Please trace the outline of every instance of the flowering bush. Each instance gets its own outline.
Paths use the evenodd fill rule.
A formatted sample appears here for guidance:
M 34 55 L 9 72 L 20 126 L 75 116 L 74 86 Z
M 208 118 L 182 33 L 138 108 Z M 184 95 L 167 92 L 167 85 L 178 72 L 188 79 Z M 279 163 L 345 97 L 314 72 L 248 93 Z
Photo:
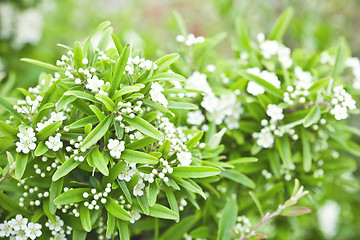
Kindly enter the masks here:
M 267 38 L 259 33 L 256 41 L 251 41 L 244 23 L 237 21 L 237 38 L 232 40 L 235 59 L 221 57 L 215 48 L 227 35 L 222 33 L 211 38 L 188 34 L 180 17 L 176 16 L 182 33 L 176 39 L 179 53 L 167 55 L 155 61 L 146 60 L 141 53 L 128 45 L 122 46 L 107 22 L 100 24 L 85 43 L 76 42 L 73 47 L 61 45 L 68 51 L 53 65 L 29 59 L 22 59 L 55 71 L 55 74 L 41 74 L 38 87 L 20 90 L 26 98 L 13 105 L 0 97 L 0 105 L 12 115 L 9 120 L 0 123 L 1 152 L 8 161 L 1 169 L 0 190 L 1 219 L 0 236 L 21 239 L 105 239 L 138 237 L 144 239 L 260 239 L 275 237 L 279 239 L 310 239 L 312 229 L 298 234 L 281 220 L 269 221 L 278 216 L 296 216 L 310 213 L 322 199 L 320 191 L 326 183 L 346 184 L 351 188 L 357 182 L 349 179 L 356 166 L 352 156 L 359 156 L 360 150 L 354 138 L 359 131 L 346 123 L 351 113 L 357 113 L 355 101 L 350 93 L 357 94 L 360 60 L 351 57 L 343 39 L 336 48 L 312 55 L 301 49 L 291 50 L 281 42 L 293 11 L 287 9 L 282 15 Z M 301 222 L 302 228 L 312 226 L 315 216 L 311 215 L 309 223 Z M 296 205 L 304 195 L 303 203 L 309 207 Z M 296 219 L 290 218 L 289 224 L 296 225 Z M 102 32 L 99 42 L 92 40 Z M 283 234 L 275 236 L 275 229 Z M 323 232 L 331 237 L 335 233 Z

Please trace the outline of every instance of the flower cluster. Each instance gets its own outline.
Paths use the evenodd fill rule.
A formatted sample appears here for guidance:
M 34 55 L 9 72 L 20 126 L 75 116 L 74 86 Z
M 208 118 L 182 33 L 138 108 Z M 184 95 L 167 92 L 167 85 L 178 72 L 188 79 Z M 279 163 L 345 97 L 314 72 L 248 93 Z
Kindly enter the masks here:
M 30 96 L 26 96 L 25 100 L 19 100 L 17 103 L 13 108 L 18 112 L 22 114 L 27 117 L 32 116 L 37 112 L 38 108 L 39 107 L 42 100 L 42 96 L 37 96 L 33 101 Z
M 356 107 L 356 103 L 355 101 L 350 94 L 346 92 L 346 91 L 342 85 L 338 86 L 333 89 L 334 95 L 333 99 L 331 100 L 332 108 L 330 112 L 334 116 L 336 120 L 340 120 L 345 119 L 348 117 L 348 111 L 350 110 L 354 110 Z
M 136 56 L 133 58 L 129 57 L 127 64 L 126 68 L 125 66 L 125 71 L 130 75 L 134 75 L 141 71 L 143 69 L 148 71 L 152 69 L 155 70 L 159 67 L 156 64 L 150 60 L 147 60 L 138 56 Z
M 268 82 L 274 86 L 279 89 L 281 84 L 281 83 L 275 73 L 267 71 L 267 70 L 260 71 L 260 69 L 256 67 L 254 68 L 250 68 L 246 70 L 249 73 L 259 77 L 264 80 Z M 265 92 L 265 88 L 256 83 L 252 81 L 250 81 L 247 86 L 247 92 L 255 96 L 261 94 L 262 94 Z
M 18 214 L 13 218 L 0 224 L 0 237 L 7 237 L 10 239 L 20 239 L 25 240 L 30 238 L 32 240 L 37 238 L 41 236 L 42 234 L 42 225 L 41 225 L 37 223 L 29 222 L 28 219 L 23 217 L 22 215 Z
M 31 151 L 29 150 L 35 150 L 36 146 L 36 140 L 34 129 L 31 127 L 25 127 L 19 129 L 19 133 L 16 135 L 18 136 L 20 141 L 16 143 L 17 148 L 16 149 L 17 152 L 24 152 L 22 153 L 27 154 Z
M 106 186 L 105 190 L 102 192 L 96 192 L 98 191 L 94 188 L 89 192 L 84 192 L 82 196 L 87 200 L 83 203 L 85 207 L 86 207 L 90 210 L 94 210 L 93 209 L 97 210 L 101 209 L 98 203 L 99 200 L 102 204 L 105 204 L 107 201 L 106 197 L 112 192 L 111 183 L 108 183 Z
M 152 100 L 155 102 L 159 102 L 161 104 L 165 107 L 169 106 L 168 105 L 168 102 L 166 98 L 163 93 L 164 89 L 159 83 L 155 82 L 151 84 L 151 90 L 149 92 L 150 95 Z
M 193 34 L 188 34 L 187 36 L 179 35 L 176 37 L 176 41 L 180 43 L 184 43 L 186 46 L 190 46 L 195 45 L 201 43 L 205 41 L 205 38 L 201 36 L 195 37 L 195 35 Z
M 123 117 L 122 117 L 123 115 L 128 116 L 131 118 L 134 118 L 137 114 L 141 114 L 143 112 L 142 105 L 142 101 L 138 101 L 134 104 L 133 104 L 130 102 L 125 103 L 123 102 L 119 102 L 117 105 L 117 112 L 118 114 L 115 119 L 120 122 L 121 127 L 125 127 L 126 126 L 122 123 Z

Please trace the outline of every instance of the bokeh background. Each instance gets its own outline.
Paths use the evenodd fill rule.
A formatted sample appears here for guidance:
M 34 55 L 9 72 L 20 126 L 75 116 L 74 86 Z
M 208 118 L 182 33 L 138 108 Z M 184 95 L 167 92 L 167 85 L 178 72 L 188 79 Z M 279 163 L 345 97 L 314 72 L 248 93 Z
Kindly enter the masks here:
M 98 24 L 105 20 L 111 21 L 115 32 L 123 43 L 131 43 L 135 48 L 142 49 L 147 58 L 154 59 L 161 54 L 175 51 L 175 38 L 180 33 L 172 12 L 176 11 L 183 17 L 189 32 L 206 37 L 212 36 L 221 32 L 227 32 L 227 37 L 218 48 L 220 53 L 227 57 L 232 57 L 231 40 L 235 34 L 235 20 L 240 17 L 244 19 L 253 38 L 260 32 L 268 33 L 276 19 L 285 8 L 292 7 L 295 14 L 283 42 L 291 48 L 306 48 L 309 52 L 320 51 L 337 44 L 341 35 L 346 38 L 354 56 L 360 56 L 360 1 L 355 0 L 215 0 L 69 0 L 0 0 L 0 95 L 13 99 L 20 97 L 16 88 L 27 88 L 36 84 L 39 74 L 43 69 L 21 62 L 20 58 L 25 57 L 53 63 L 63 54 L 63 49 L 57 46 L 58 43 L 70 45 L 77 40 L 85 39 Z M 322 193 L 328 199 L 336 198 L 336 201 L 321 202 L 317 207 L 319 211 L 299 218 L 298 225 L 292 224 L 290 231 L 285 221 L 283 232 L 293 231 L 293 239 L 360 239 L 360 192 L 352 190 L 334 189 L 330 184 Z M 270 224 L 267 231 L 273 232 L 271 239 L 283 239 L 281 229 L 272 229 Z M 313 237 L 309 238 L 309 231 Z

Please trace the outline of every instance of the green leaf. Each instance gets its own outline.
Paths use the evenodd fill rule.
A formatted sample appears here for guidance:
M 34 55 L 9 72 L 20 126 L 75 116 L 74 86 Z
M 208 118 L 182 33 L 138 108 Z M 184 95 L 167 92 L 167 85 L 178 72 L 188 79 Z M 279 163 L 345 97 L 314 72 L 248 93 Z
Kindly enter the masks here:
M 250 40 L 248 32 L 248 30 L 244 21 L 242 18 L 238 18 L 236 22 L 236 27 L 235 25 L 236 32 L 238 39 L 240 42 L 242 48 L 246 50 L 251 50 Z
M 132 197 L 128 188 L 125 182 L 125 181 L 117 179 L 117 181 L 125 196 L 129 203 L 132 204 Z
M 106 50 L 106 48 L 108 45 L 110 41 L 112 32 L 113 31 L 112 27 L 108 27 L 104 32 L 99 42 L 98 46 L 99 50 L 104 51 Z
M 15 140 L 18 139 L 17 134 L 19 131 L 13 127 L 1 121 L 0 122 L 0 131 L 6 136 L 10 138 Z
M 233 235 L 232 235 L 231 231 L 235 226 L 237 216 L 238 212 L 237 208 L 237 204 L 235 200 L 231 200 L 226 203 L 226 204 L 222 212 L 219 222 L 218 229 L 217 240 L 229 240 L 231 239 Z
M 138 202 L 141 209 L 144 213 L 144 214 L 149 215 L 150 211 L 150 208 L 148 200 L 146 194 L 141 195 L 143 196 L 138 196 L 136 197 L 137 201 Z
M 287 169 L 290 169 L 291 166 L 293 161 L 292 160 L 292 155 L 291 151 L 290 142 L 288 136 L 285 135 L 280 138 L 276 139 L 276 147 L 279 153 L 281 159 L 283 163 Z
M 341 73 L 344 67 L 346 59 L 346 54 L 345 50 L 346 46 L 345 40 L 342 38 L 339 45 L 336 56 L 335 62 L 332 73 L 331 75 L 333 79 L 337 79 L 337 78 Z
M 117 89 L 119 88 L 121 82 L 122 76 L 123 78 L 125 68 L 127 64 L 128 59 L 130 54 L 130 48 L 129 44 L 127 44 L 122 52 L 120 57 L 116 65 L 116 68 L 115 68 L 113 77 L 111 83 L 109 91 L 109 96 L 112 97 Z
M 87 137 L 83 140 L 81 148 L 87 149 L 93 145 L 97 142 L 105 135 L 109 128 L 110 124 L 111 123 L 113 119 L 113 115 L 108 115 L 105 119 L 100 122 L 90 133 Z
M 71 189 L 61 194 L 57 197 L 55 198 L 54 203 L 56 205 L 66 205 L 68 204 L 81 202 L 87 200 L 83 197 L 83 193 L 88 192 L 86 193 L 90 193 L 91 189 L 92 188 L 74 188 L 76 189 Z
M 172 11 L 172 13 L 176 21 L 178 28 L 180 32 L 183 36 L 187 36 L 188 34 L 186 27 L 186 25 L 183 19 L 179 13 L 179 12 L 175 10 L 176 11 Z
M 222 176 L 233 181 L 248 187 L 254 189 L 255 187 L 255 183 L 248 177 L 242 173 L 238 171 L 234 170 L 225 170 L 221 172 L 221 176 Z
M 86 232 L 90 232 L 92 228 L 91 224 L 90 213 L 89 208 L 85 206 L 83 205 L 85 204 L 80 204 L 80 212 L 79 210 L 80 216 L 80 220 L 83 227 Z
M 80 230 L 76 229 L 73 229 L 72 234 L 72 240 L 86 240 L 87 234 L 87 232 L 85 231 Z
M 297 206 L 294 206 L 287 208 L 283 210 L 280 214 L 282 216 L 297 216 L 306 214 L 311 213 L 311 211 L 310 209 L 306 207 Z
M 162 72 L 167 69 L 170 65 L 179 59 L 179 54 L 177 53 L 173 53 L 162 57 L 154 62 L 159 67 L 155 70 L 154 74 L 156 74 L 160 72 Z
M 62 190 L 63 186 L 63 178 L 60 179 L 56 181 L 52 181 L 50 186 L 49 193 L 50 193 L 49 198 L 49 209 L 51 214 L 55 214 L 57 207 L 56 207 L 54 202 L 55 198 L 57 198 L 60 194 Z
M 94 115 L 90 115 L 92 116 L 88 116 L 80 119 L 81 120 L 76 121 L 69 125 L 67 126 L 71 129 L 72 128 L 77 128 L 84 127 L 88 124 L 94 125 L 98 123 L 99 122 L 98 118 Z
M 15 179 L 20 180 L 22 177 L 25 171 L 27 164 L 29 156 L 30 155 L 26 154 L 18 153 L 16 158 L 15 173 L 14 175 Z
M 65 69 L 60 68 L 60 67 L 55 66 L 51 64 L 45 63 L 40 61 L 27 58 L 22 58 L 19 60 L 26 62 L 36 65 L 49 69 L 61 72 L 65 72 Z
M 163 240 L 178 240 L 183 239 L 184 234 L 189 232 L 195 224 L 199 219 L 197 216 L 193 216 L 193 215 L 182 219 L 180 222 L 171 226 L 161 235 L 160 239 Z
M 252 81 L 265 88 L 265 91 L 274 96 L 279 98 L 283 98 L 283 94 L 282 90 L 276 88 L 275 86 L 259 77 L 249 73 L 244 70 L 241 70 L 239 73 L 242 77 L 250 81 Z
M 115 232 L 116 222 L 116 221 L 115 217 L 108 212 L 107 213 L 107 228 L 106 235 L 107 237 L 111 237 L 114 232 Z
M 111 36 L 117 50 L 119 54 L 120 55 L 123 50 L 123 48 L 118 38 L 112 33 Z
M 167 185 L 163 185 L 163 187 L 164 187 L 167 199 L 171 208 L 177 215 L 178 216 L 177 221 L 179 220 L 179 210 L 177 200 L 171 188 L 170 189 Z
M 155 141 L 155 139 L 150 137 L 144 137 L 144 138 L 137 140 L 131 143 L 125 145 L 126 150 L 127 149 L 131 149 L 135 150 L 136 149 L 140 149 L 145 147 L 151 144 Z
M 168 106 L 166 106 L 170 109 L 180 109 L 193 110 L 197 110 L 198 108 L 198 106 L 194 104 L 185 102 L 180 102 L 168 101 Z
M 242 158 L 237 158 L 229 161 L 226 163 L 234 165 L 240 164 L 253 162 L 257 162 L 258 160 L 257 158 L 253 157 L 240 157 Z
M 58 112 L 60 111 L 66 106 L 70 103 L 76 100 L 77 98 L 76 96 L 72 95 L 63 95 L 56 104 L 56 111 Z
M 70 172 L 77 167 L 80 163 L 79 161 L 75 161 L 73 156 L 67 160 L 57 169 L 52 177 L 52 180 L 55 181 L 56 181 L 61 178 L 68 174 Z
M 128 149 L 125 149 L 122 153 L 120 158 L 130 162 L 131 162 L 143 164 L 155 164 L 159 161 L 158 160 L 156 157 L 146 153 L 132 150 Z
M 121 87 L 119 91 L 118 89 L 113 96 L 112 99 L 116 99 L 126 94 L 137 92 L 141 89 L 145 87 L 145 85 L 143 84 L 135 84 L 137 85 L 127 86 Z
M 158 140 L 162 141 L 163 139 L 163 135 L 151 124 L 145 120 L 141 118 L 136 116 L 134 118 L 126 117 L 128 116 L 123 116 L 123 119 L 130 125 L 135 128 L 142 133 L 150 137 L 152 137 Z
M 269 40 L 272 40 L 281 41 L 289 25 L 293 14 L 293 10 L 292 8 L 288 8 L 283 12 L 276 22 L 269 36 Z
M 329 83 L 331 79 L 331 77 L 326 77 L 324 78 L 319 80 L 314 83 L 308 90 L 309 92 L 313 92 L 317 93 L 320 90 L 325 88 Z
M 103 112 L 102 111 L 101 112 L 99 108 L 94 105 L 90 105 L 89 107 L 94 114 L 95 112 L 95 114 L 97 117 L 99 121 L 103 121 L 105 118 L 105 116 Z
M 113 198 L 108 197 L 106 202 L 105 205 L 106 210 L 111 213 L 115 217 L 125 221 L 130 221 L 132 218 L 130 214 L 126 211 L 118 204 L 112 199 Z
M 73 90 L 69 90 L 64 93 L 65 96 L 71 96 L 69 95 L 76 96 L 78 98 L 84 99 L 92 102 L 98 103 L 98 100 L 92 95 L 83 91 Z
M 40 142 L 39 143 L 36 148 L 35 151 L 35 156 L 41 156 L 45 154 L 49 149 L 45 146 L 45 142 L 44 140 Z
M 118 227 L 120 238 L 122 240 L 130 240 L 130 234 L 129 229 L 128 222 L 126 222 L 118 220 L 117 223 L 118 223 Z
M 164 206 L 159 204 L 155 204 L 155 205 L 150 207 L 150 211 L 149 215 L 153 217 L 165 219 L 176 220 L 178 219 L 178 215 L 172 210 Z
M 249 193 L 251 197 L 255 203 L 262 217 L 263 217 L 264 213 L 263 215 L 263 209 L 261 204 L 257 197 L 250 191 Z
M 202 178 L 206 177 L 215 176 L 221 173 L 222 172 L 218 169 L 213 167 L 201 166 L 186 166 L 184 167 L 175 167 L 174 166 L 172 175 L 182 178 Z
M 98 100 L 103 103 L 108 110 L 112 112 L 115 108 L 115 104 L 109 97 L 102 94 L 97 94 L 96 93 L 95 98 Z
M 148 195 L 149 205 L 152 206 L 156 203 L 156 201 L 158 193 L 159 187 L 158 189 L 158 184 L 155 182 L 151 183 L 150 183 L 148 187 Z
M 309 127 L 314 124 L 318 122 L 321 116 L 321 111 L 319 106 L 313 106 L 311 110 L 306 116 L 303 123 L 304 127 Z
M 84 68 L 82 61 L 83 59 L 83 55 L 80 42 L 78 41 L 76 41 L 74 45 L 73 51 L 74 55 L 74 59 L 75 69 L 78 70 L 80 68 Z
M 184 144 L 186 145 L 188 150 L 192 149 L 201 139 L 203 135 L 203 133 L 205 132 L 201 131 L 193 137 Z
M 11 113 L 11 115 L 19 119 L 24 122 L 26 121 L 24 117 L 19 113 L 15 110 L 13 109 L 13 105 L 8 102 L 7 100 L 0 96 L 0 107 L 4 108 L 6 110 L 10 113 Z
M 174 116 L 174 113 L 173 113 L 165 107 L 164 106 L 157 102 L 153 102 L 153 101 L 147 99 L 143 99 L 142 102 L 146 105 L 154 109 L 162 112 L 169 113 Z
M 186 79 L 181 75 L 175 73 L 167 72 L 165 73 L 160 73 L 152 76 L 152 77 L 144 79 L 138 82 L 141 83 L 145 83 L 159 81 L 176 81 L 185 82 Z
M 52 134 L 58 129 L 59 129 L 62 124 L 62 121 L 56 121 L 43 128 L 41 131 L 36 134 L 37 138 L 37 139 L 41 141 L 46 139 L 47 138 Z
M 104 158 L 100 152 L 98 148 L 95 148 L 92 152 L 92 158 L 94 163 L 96 167 L 103 175 L 108 176 L 109 174 L 109 170 L 107 166 L 107 163 Z
M 87 41 L 87 42 L 91 40 L 91 38 L 97 34 L 98 33 L 107 28 L 111 23 L 110 21 L 105 21 L 103 22 L 98 25 L 90 36 L 88 40 Z
M 47 200 L 43 202 L 43 208 L 44 212 L 48 219 L 52 222 L 56 222 L 56 216 L 50 212 L 49 203 L 49 201 Z
M 311 168 L 312 163 L 312 159 L 310 145 L 308 137 L 308 135 L 305 129 L 302 129 L 302 137 L 301 135 L 302 143 L 303 163 L 303 167 L 305 172 L 309 172 Z
M 0 206 L 4 209 L 11 213 L 17 213 L 21 214 L 25 216 L 32 216 L 33 214 L 33 212 L 29 211 L 29 210 L 19 206 L 17 202 L 18 201 L 13 200 L 1 191 L 0 192 Z

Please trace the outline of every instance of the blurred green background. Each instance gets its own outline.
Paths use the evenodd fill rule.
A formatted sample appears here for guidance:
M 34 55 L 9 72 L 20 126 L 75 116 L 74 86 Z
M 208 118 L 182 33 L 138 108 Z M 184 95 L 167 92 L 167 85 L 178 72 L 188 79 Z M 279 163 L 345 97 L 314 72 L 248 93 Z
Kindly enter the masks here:
M 360 14 L 360 1 L 354 0 L 220 0 L 77 0 L 0 0 L 0 95 L 15 100 L 19 95 L 17 87 L 27 88 L 36 84 L 39 74 L 43 69 L 21 62 L 20 58 L 24 57 L 36 59 L 46 62 L 54 63 L 65 52 L 55 44 L 72 45 L 75 40 L 84 40 L 99 23 L 106 20 L 111 21 L 115 32 L 123 43 L 131 43 L 135 48 L 142 49 L 147 58 L 154 59 L 161 54 L 176 51 L 175 39 L 179 32 L 173 13 L 174 10 L 180 13 L 186 24 L 189 32 L 199 36 L 209 37 L 221 32 L 227 32 L 228 36 L 218 47 L 219 52 L 226 57 L 232 57 L 231 42 L 235 35 L 235 20 L 240 17 L 244 19 L 253 38 L 260 32 L 267 34 L 273 24 L 282 11 L 291 6 L 294 10 L 294 16 L 283 42 L 291 48 L 304 48 L 311 52 L 323 50 L 336 44 L 341 36 L 346 37 L 354 56 L 360 56 Z M 292 228 L 282 219 L 276 220 L 276 225 L 281 227 L 273 233 L 271 239 L 360 239 L 359 225 L 360 219 L 360 193 L 333 188 L 335 185 L 329 184 L 321 194 L 325 194 L 324 199 L 336 198 L 340 207 L 338 226 L 334 226 L 324 220 L 318 221 L 316 212 L 293 221 Z M 338 209 L 331 204 L 324 210 L 330 218 Z M 328 235 L 320 230 L 320 226 L 335 231 L 335 235 Z M 271 232 L 273 224 L 266 229 Z

